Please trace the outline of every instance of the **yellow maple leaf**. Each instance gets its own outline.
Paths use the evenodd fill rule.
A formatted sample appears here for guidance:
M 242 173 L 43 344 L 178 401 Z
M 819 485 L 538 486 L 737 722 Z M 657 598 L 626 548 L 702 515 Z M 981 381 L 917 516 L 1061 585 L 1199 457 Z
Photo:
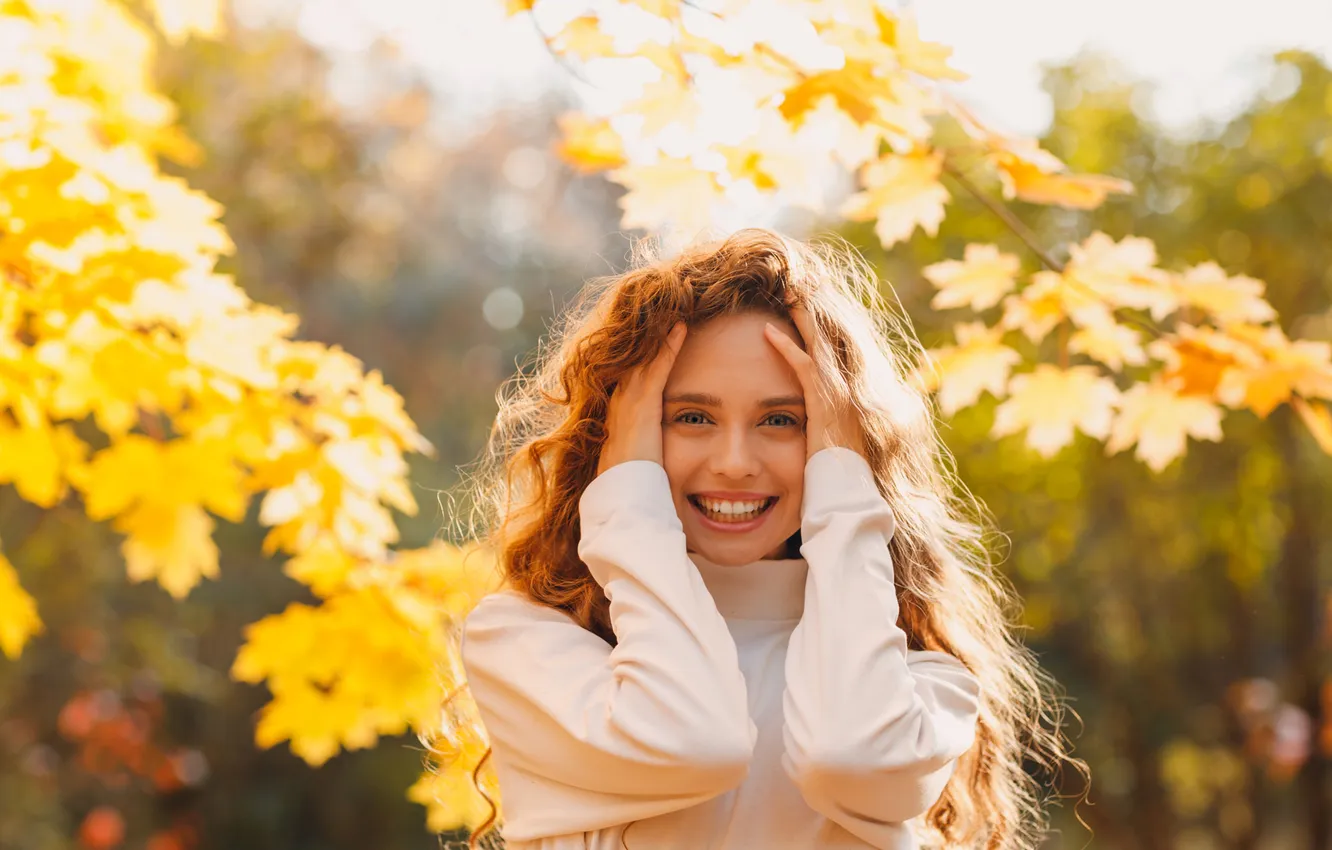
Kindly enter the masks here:
M 1135 457 L 1144 462 L 1154 471 L 1159 472 L 1185 453 L 1187 437 L 1217 442 L 1222 439 L 1222 409 L 1205 396 L 1179 394 L 1179 387 L 1158 380 L 1148 383 L 1137 383 L 1121 396 L 1120 409 L 1115 418 L 1106 447 L 1107 454 L 1114 454 L 1136 445 Z
M 1067 317 L 1064 288 L 1058 274 L 1050 272 L 1039 272 L 1032 276 L 1032 281 L 1019 292 L 1005 297 L 1003 301 L 1003 315 L 1000 323 L 1005 328 L 1022 331 L 1032 342 L 1039 342 Z
M 615 55 L 613 38 L 602 29 L 600 18 L 592 13 L 574 18 L 552 38 L 552 46 L 559 52 L 575 56 L 585 61 Z
M 17 574 L 12 565 L 4 555 L 0 553 L 0 651 L 10 658 L 17 658 L 28 640 L 44 630 L 33 599 L 20 585 Z
M 154 579 L 175 598 L 183 599 L 202 577 L 216 578 L 218 571 L 218 549 L 211 536 L 214 526 L 213 521 L 203 509 L 196 506 L 144 503 L 117 518 L 113 525 L 116 530 L 126 535 L 122 548 L 129 578 L 136 582 Z
M 816 28 L 823 43 L 841 50 L 846 61 L 857 61 L 881 68 L 899 68 L 899 54 L 891 42 L 883 39 L 877 27 L 873 28 L 866 26 L 864 21 L 848 20 L 831 20 L 825 23 L 816 24 Z
M 764 168 L 764 151 L 760 148 L 737 145 L 722 145 L 715 148 L 724 157 L 727 167 L 727 172 L 733 179 L 748 180 L 758 191 L 769 191 L 779 188 L 781 184 Z
M 998 406 L 991 435 L 1000 437 L 1026 430 L 1026 444 L 1045 457 L 1050 457 L 1073 441 L 1075 428 L 1096 439 L 1104 439 L 1109 432 L 1120 394 L 1115 384 L 1091 366 L 1077 366 L 1066 369 L 1042 362 L 1030 373 L 1014 375 L 1009 382 L 1009 397 Z
M 315 595 L 325 598 L 345 589 L 349 578 L 355 570 L 358 561 L 347 552 L 341 548 L 328 536 L 320 536 L 315 543 L 288 560 L 284 566 L 284 572 L 292 578 L 307 585 Z
M 975 403 L 986 390 L 998 398 L 1004 396 L 1011 368 L 1022 360 L 1019 353 L 1001 342 L 1004 332 L 1002 328 L 987 328 L 982 322 L 958 323 L 954 329 L 958 344 L 928 351 L 929 358 L 932 362 L 934 375 L 930 380 L 932 387 L 937 388 L 941 413 L 948 416 Z
M 53 426 L 41 416 L 20 417 L 20 424 L 15 428 L 0 418 L 0 483 L 12 483 L 22 498 L 39 506 L 49 508 L 57 504 L 66 493 L 70 468 L 81 464 L 87 447 L 68 426 Z
M 437 541 L 425 548 L 395 552 L 392 558 L 384 564 L 368 564 L 360 570 L 358 580 L 367 581 L 382 590 L 401 588 L 409 591 L 421 600 L 425 600 L 433 616 L 442 611 L 459 623 L 478 601 L 504 585 L 505 579 L 491 551 L 473 542 L 463 547 Z
M 133 206 L 125 205 L 116 208 L 116 221 L 135 245 L 141 248 L 169 255 L 190 256 L 201 253 L 224 254 L 234 251 L 234 245 L 219 221 L 223 211 L 221 205 L 202 192 L 193 189 L 182 179 L 156 175 L 155 179 L 137 188 L 136 193 L 144 196 L 146 203 Z M 143 167 L 143 162 L 127 166 L 136 170 Z M 138 180 L 140 176 L 130 174 L 128 180 Z
M 265 748 L 290 739 L 292 750 L 311 764 L 321 764 L 341 749 L 357 749 L 373 746 L 381 735 L 397 735 L 411 729 L 426 731 L 436 726 L 446 683 L 440 681 L 439 660 L 447 650 L 443 630 L 423 631 L 418 624 L 400 615 L 391 599 L 374 587 L 367 587 L 332 596 L 316 608 L 297 603 L 246 628 L 246 640 L 232 666 L 232 677 L 250 683 L 266 681 L 274 697 L 261 711 L 255 741 Z
M 1081 328 L 1069 338 L 1069 352 L 1084 354 L 1104 364 L 1114 371 L 1121 371 L 1125 364 L 1142 365 L 1147 362 L 1147 354 L 1142 344 L 1141 334 L 1133 328 L 1118 323 L 1110 323 Z
M 321 446 L 320 451 L 332 470 L 336 472 L 340 481 L 367 494 L 372 494 L 405 514 L 414 515 L 417 510 L 417 505 L 405 480 L 407 469 L 406 461 L 389 438 L 378 433 L 350 438 L 329 440 Z
M 217 316 L 195 329 L 186 341 L 185 354 L 192 363 L 259 389 L 273 389 L 278 385 L 278 377 L 271 360 L 273 350 L 298 327 L 299 319 L 295 316 L 267 306 L 256 306 L 243 314 Z
M 839 210 L 840 214 L 854 221 L 875 220 L 875 231 L 885 248 L 907 238 L 918 226 L 929 235 L 935 235 L 944 216 L 949 194 L 938 178 L 942 171 L 943 155 L 941 151 L 924 151 L 907 155 L 889 153 L 864 167 L 861 173 L 862 190 L 849 197 Z
M 942 105 L 957 121 L 962 130 L 982 144 L 987 152 L 987 157 L 998 173 L 1004 196 L 1009 199 L 1018 198 L 1032 203 L 1053 204 L 1079 209 L 1098 207 L 1110 193 L 1126 194 L 1134 191 L 1132 183 L 1103 175 L 1070 174 L 1065 163 L 1048 151 L 1044 150 L 1035 139 L 1007 135 L 990 128 L 961 103 L 951 98 L 945 98 Z
M 1035 139 L 1007 136 L 986 128 L 969 113 L 956 106 L 951 110 L 965 129 L 988 148 L 988 158 L 996 169 L 1000 179 L 1004 196 L 1009 199 L 1017 198 L 1031 203 L 1059 205 L 1077 209 L 1090 209 L 1101 205 L 1109 194 L 1131 194 L 1134 190 L 1132 184 L 1127 181 L 1103 175 L 1069 173 L 1067 166 L 1062 160 L 1040 147 Z
M 1149 239 L 1129 236 L 1117 242 L 1105 233 L 1096 231 L 1083 242 L 1070 247 L 1070 259 L 1062 274 L 1068 286 L 1111 307 L 1124 307 L 1148 310 L 1154 319 L 1160 321 L 1179 307 L 1179 297 L 1172 283 L 1171 275 L 1156 267 L 1156 248 Z M 1077 321 L 1076 311 L 1069 311 Z
M 151 411 L 179 409 L 183 396 L 174 371 L 185 362 L 146 340 L 125 334 L 123 330 L 113 328 L 91 312 L 83 312 L 62 333 L 49 335 L 34 347 L 34 359 L 55 377 L 49 401 L 51 414 L 58 418 L 81 419 L 91 413 L 100 429 L 114 438 L 123 435 L 139 422 L 140 408 Z
M 892 100 L 893 90 L 890 80 L 878 75 L 874 66 L 866 61 L 849 60 L 839 69 L 808 74 L 785 91 L 779 109 L 783 117 L 794 126 L 799 127 L 806 114 L 826 98 L 832 98 L 839 109 L 860 125 L 872 122 L 879 116 L 879 103 Z
M 371 370 L 353 387 L 349 397 L 342 402 L 341 407 L 350 417 L 368 420 L 362 424 L 360 433 L 370 433 L 383 429 L 394 438 L 399 448 L 430 456 L 434 455 L 434 448 L 419 432 L 406 412 L 403 397 L 384 381 L 382 374 L 377 370 Z M 399 468 L 406 472 L 405 466 Z
M 507 18 L 524 12 L 531 12 L 536 0 L 505 0 L 505 12 Z
M 623 227 L 638 227 L 650 230 L 670 222 L 684 230 L 693 230 L 711 223 L 714 206 L 722 199 L 723 191 L 714 174 L 699 167 L 687 159 L 665 157 L 651 164 L 625 166 L 611 173 L 609 177 L 627 188 L 628 192 L 620 198 L 619 203 L 624 212 L 621 223 Z
M 686 131 L 693 131 L 701 111 L 699 100 L 692 87 L 675 75 L 663 74 L 661 78 L 646 85 L 639 96 L 623 108 L 643 118 L 643 124 L 639 132 L 646 137 L 654 136 L 669 126 L 678 124 Z
M 1264 299 L 1265 284 L 1261 281 L 1244 275 L 1228 276 L 1217 263 L 1209 261 L 1194 266 L 1175 278 L 1173 284 L 1181 304 L 1201 308 L 1220 324 L 1241 323 L 1263 323 L 1276 319 L 1276 310 Z
M 949 66 L 947 62 L 954 49 L 942 44 L 920 40 L 917 23 L 911 14 L 896 15 L 881 8 L 875 8 L 875 16 L 881 41 L 891 46 L 895 51 L 899 65 L 903 69 L 932 79 L 961 81 L 967 79 L 968 75 Z
M 966 246 L 963 261 L 949 260 L 933 264 L 923 269 L 924 276 L 940 290 L 931 301 L 932 309 L 944 309 L 964 306 L 978 312 L 993 306 L 1013 289 L 1020 264 L 1016 255 L 1000 253 L 996 246 L 972 243 Z
M 1223 374 L 1216 391 L 1217 399 L 1230 407 L 1248 407 L 1263 419 L 1278 405 L 1289 400 L 1294 393 L 1310 398 L 1332 398 L 1332 343 L 1310 340 L 1289 340 L 1279 326 L 1235 324 L 1226 327 L 1223 332 L 1249 347 L 1251 355 L 1231 365 Z
M 243 517 L 248 502 L 241 471 L 236 465 L 231 447 L 222 441 L 182 439 L 163 442 L 133 433 L 96 454 L 90 463 L 87 476 L 81 484 L 89 517 L 103 519 L 123 512 L 137 504 L 153 504 L 168 508 L 183 505 L 202 505 L 222 517 L 238 523 Z
M 1104 299 L 1086 286 L 1069 281 L 1067 268 L 1064 274 L 1051 271 L 1040 271 L 1032 275 L 1031 282 L 1020 291 L 1003 299 L 1003 317 L 1000 323 L 1006 328 L 1020 330 L 1034 342 L 1040 342 L 1049 332 L 1066 319 L 1085 329 L 1104 329 L 1115 325 L 1114 315 Z
M 444 766 L 434 768 L 422 774 L 407 792 L 408 799 L 427 808 L 427 828 L 436 833 L 465 828 L 475 828 L 487 820 L 492 812 L 491 805 L 473 783 L 473 765 L 468 764 L 473 753 L 469 752 Z M 480 786 L 493 802 L 496 810 L 502 810 L 501 794 L 497 779 L 487 778 L 494 773 L 492 763 L 488 761 L 480 777 Z M 473 757 L 478 760 L 485 749 Z
M 1059 172 L 1046 172 L 1018 158 L 997 156 L 995 161 L 1000 170 L 1005 196 L 1036 204 L 1061 206 L 1076 209 L 1091 209 L 1101 206 L 1110 194 L 1132 194 L 1133 186 L 1128 181 L 1103 175 L 1089 174 L 1071 174 Z
M 878 157 L 884 141 L 890 137 L 892 130 L 881 123 L 860 124 L 842 111 L 831 98 L 823 100 L 805 114 L 798 127 L 787 122 L 777 113 L 777 123 L 786 129 L 760 128 L 763 133 L 776 133 L 778 138 L 791 140 L 804 149 L 805 170 L 815 170 L 820 166 L 819 157 L 811 155 L 811 151 L 826 150 L 837 163 L 854 172 Z
M 561 115 L 558 122 L 562 137 L 556 149 L 559 156 L 583 173 L 592 173 L 622 166 L 626 162 L 623 141 L 607 119 L 592 119 L 580 113 L 575 112 Z
M 264 540 L 263 549 L 269 554 L 280 550 L 295 555 L 312 546 L 325 533 L 331 533 L 336 543 L 354 557 L 380 561 L 386 556 L 388 545 L 397 541 L 398 531 L 391 515 L 379 500 L 384 493 L 394 493 L 394 498 L 411 498 L 400 481 L 378 479 L 374 468 L 361 468 L 355 472 L 371 489 L 350 485 L 334 465 L 353 470 L 366 459 L 373 465 L 373 455 L 360 455 L 361 449 L 349 447 L 350 455 L 342 455 L 342 448 L 335 448 L 331 457 L 326 449 L 340 444 L 328 443 L 318 451 L 319 462 L 299 471 L 287 484 L 271 488 L 261 503 L 259 519 L 261 524 L 274 526 Z M 414 507 L 414 501 L 403 505 Z
M 753 133 L 735 144 L 714 145 L 712 150 L 724 158 L 731 186 L 738 181 L 749 181 L 758 192 L 778 194 L 782 202 L 823 213 L 827 186 L 824 178 L 827 164 L 810 155 L 811 147 L 804 135 L 807 130 L 795 130 L 774 111 L 766 110 L 760 114 L 758 125 Z
M 1180 394 L 1214 396 L 1226 370 L 1237 363 L 1254 364 L 1261 362 L 1261 358 L 1244 343 L 1208 327 L 1195 327 L 1182 322 L 1177 325 L 1173 335 L 1154 340 L 1146 347 L 1149 355 L 1165 364 L 1162 374 L 1163 380 L 1179 387 Z

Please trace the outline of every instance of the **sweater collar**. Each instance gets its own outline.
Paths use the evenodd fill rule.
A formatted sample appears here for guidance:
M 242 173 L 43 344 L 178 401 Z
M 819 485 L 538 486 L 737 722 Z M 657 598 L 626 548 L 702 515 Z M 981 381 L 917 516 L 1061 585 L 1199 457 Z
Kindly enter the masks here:
M 719 611 L 724 618 L 746 620 L 798 620 L 802 617 L 808 565 L 804 558 L 761 560 L 739 566 L 719 565 L 691 551 L 688 555 L 696 566 Z

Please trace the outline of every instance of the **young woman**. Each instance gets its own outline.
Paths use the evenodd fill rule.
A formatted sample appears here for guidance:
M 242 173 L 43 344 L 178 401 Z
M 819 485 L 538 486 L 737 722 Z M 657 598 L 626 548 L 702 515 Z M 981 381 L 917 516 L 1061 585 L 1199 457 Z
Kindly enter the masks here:
M 990 574 L 978 524 L 965 520 L 926 397 L 909 379 L 911 337 L 881 302 L 873 275 L 848 251 L 750 229 L 670 258 L 643 257 L 625 274 L 593 281 L 532 375 L 516 378 L 503 396 L 486 463 L 475 480 L 506 578 L 506 589 L 482 600 L 465 620 L 461 657 L 489 739 L 503 806 L 502 835 L 513 849 L 796 848 L 1031 847 L 1036 843 L 1041 809 L 1023 757 L 1051 766 L 1066 758 L 1058 730 L 1059 706 L 1044 697 L 1047 683 L 1004 619 L 1005 590 Z

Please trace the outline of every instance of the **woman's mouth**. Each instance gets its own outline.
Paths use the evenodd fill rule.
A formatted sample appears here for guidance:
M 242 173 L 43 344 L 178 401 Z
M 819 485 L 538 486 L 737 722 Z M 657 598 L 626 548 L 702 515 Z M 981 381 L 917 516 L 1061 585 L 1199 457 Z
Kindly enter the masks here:
M 747 531 L 761 524 L 779 497 L 766 497 L 748 500 L 722 500 L 691 495 L 687 498 L 707 527 L 717 530 L 731 532 Z

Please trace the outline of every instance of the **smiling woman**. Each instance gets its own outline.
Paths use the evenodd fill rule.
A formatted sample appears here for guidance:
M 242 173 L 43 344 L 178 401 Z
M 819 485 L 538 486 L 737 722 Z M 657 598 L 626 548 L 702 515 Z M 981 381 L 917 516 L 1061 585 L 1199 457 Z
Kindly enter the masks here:
M 799 555 L 790 544 L 799 527 L 806 453 L 804 400 L 798 379 L 777 349 L 767 342 L 763 328 L 771 321 L 781 322 L 790 338 L 799 339 L 794 324 L 773 314 L 755 311 L 713 319 L 687 337 L 666 383 L 664 403 L 663 460 L 676 510 L 683 523 L 687 548 L 722 564 L 741 565 L 763 558 Z
M 767 230 L 746 230 L 665 259 L 647 252 L 624 274 L 592 282 L 533 373 L 507 386 L 484 464 L 473 481 L 483 513 L 473 524 L 497 549 L 509 586 L 478 603 L 465 622 L 461 655 L 490 740 L 501 793 L 503 834 L 510 848 L 714 847 L 909 848 L 922 843 L 951 847 L 1026 848 L 1037 844 L 1041 809 L 1023 759 L 1052 767 L 1069 760 L 1059 728 L 1060 708 L 1002 612 L 1007 601 L 980 544 L 983 528 L 968 519 L 936 432 L 930 403 L 907 378 L 915 342 L 880 300 L 873 275 L 846 250 L 791 240 Z

